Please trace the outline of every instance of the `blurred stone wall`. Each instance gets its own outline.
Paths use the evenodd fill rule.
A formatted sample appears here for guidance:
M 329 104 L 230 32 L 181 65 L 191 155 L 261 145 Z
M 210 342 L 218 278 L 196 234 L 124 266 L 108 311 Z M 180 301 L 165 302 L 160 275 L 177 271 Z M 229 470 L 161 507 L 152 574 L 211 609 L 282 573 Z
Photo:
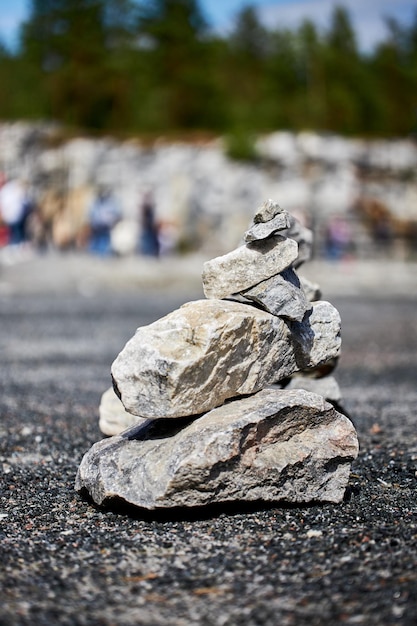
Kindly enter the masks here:
M 110 138 L 94 139 L 82 137 L 66 139 L 58 127 L 17 123 L 0 126 L 0 169 L 7 177 L 17 176 L 25 181 L 50 224 L 52 241 L 59 247 L 83 245 L 83 235 L 88 207 L 98 187 L 104 185 L 111 188 L 123 212 L 125 232 L 133 232 L 138 226 L 139 207 L 144 194 L 152 191 L 155 201 L 157 219 L 167 243 L 166 248 L 180 251 L 197 250 L 218 254 L 235 247 L 258 205 L 270 197 L 314 229 L 316 236 L 316 255 L 325 254 L 328 223 L 336 217 L 342 217 L 349 227 L 356 256 L 372 256 L 375 252 L 375 234 L 378 221 L 385 220 L 397 244 L 391 251 L 398 256 L 412 254 L 417 221 L 417 145 L 410 140 L 386 140 L 370 141 L 307 133 L 277 132 L 258 139 L 256 146 L 259 157 L 254 163 L 232 161 L 226 156 L 221 139 L 197 143 L 156 141 L 150 146 L 133 139 L 120 141 Z M 130 252 L 130 247 L 121 242 L 121 252 Z

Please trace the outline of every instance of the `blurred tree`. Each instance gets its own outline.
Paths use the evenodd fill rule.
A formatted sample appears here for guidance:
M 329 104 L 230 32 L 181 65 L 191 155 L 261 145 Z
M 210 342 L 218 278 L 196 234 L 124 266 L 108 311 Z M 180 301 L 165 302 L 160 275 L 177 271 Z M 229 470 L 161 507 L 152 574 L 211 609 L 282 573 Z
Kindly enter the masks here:
M 125 72 L 126 64 L 125 59 L 120 63 L 120 54 L 125 55 L 127 45 L 121 45 L 122 41 L 131 40 L 134 32 L 129 22 L 133 5 L 127 0 L 32 0 L 31 14 L 22 31 L 22 53 L 27 66 L 31 65 L 37 74 L 40 92 L 44 93 L 47 115 L 66 124 L 96 129 L 117 126 L 117 119 L 124 119 L 128 112 L 126 90 L 129 78 Z
M 266 104 L 264 89 L 265 72 L 267 60 L 270 50 L 270 34 L 260 22 L 255 9 L 250 6 L 246 6 L 238 14 L 228 42 L 228 55 L 226 59 L 228 96 L 231 108 L 231 113 L 235 130 L 239 136 L 245 129 L 249 130 L 265 128 L 268 124 L 265 115 Z
M 417 96 L 417 11 L 414 20 L 410 27 L 402 26 L 394 19 L 387 19 L 388 38 L 378 46 L 372 58 L 371 67 L 372 73 L 375 78 L 377 93 L 383 109 L 383 120 L 381 125 L 387 134 L 394 134 L 402 135 L 416 132 Z
M 327 115 L 326 80 L 323 53 L 323 47 L 316 27 L 311 21 L 305 20 L 299 28 L 298 35 L 297 45 L 299 60 L 299 73 L 302 89 L 299 95 L 298 118 L 304 128 L 313 129 L 324 129 Z
M 0 119 L 15 118 L 15 104 L 13 96 L 13 77 L 15 69 L 15 65 L 13 57 L 8 51 L 5 45 L 0 41 Z
M 357 91 L 358 83 L 360 58 L 355 35 L 348 12 L 342 7 L 336 6 L 332 14 L 330 26 L 325 40 L 324 59 L 326 79 L 326 116 L 325 125 L 328 130 L 335 131 L 339 129 L 344 133 L 353 133 L 358 131 L 360 124 L 360 104 Z
M 271 34 L 271 50 L 266 63 L 264 92 L 267 109 L 266 118 L 270 128 L 283 128 L 293 129 L 297 127 L 300 120 L 298 103 L 300 91 L 299 60 L 295 35 L 291 31 L 277 30 Z
M 328 30 L 320 33 L 312 22 L 304 22 L 298 30 L 267 29 L 260 21 L 254 7 L 249 5 L 239 12 L 233 29 L 226 37 L 209 30 L 198 0 L 31 0 L 30 16 L 22 28 L 20 48 L 12 53 L 0 44 L 0 116 L 4 119 L 52 119 L 74 127 L 107 132 L 157 132 L 206 130 L 228 134 L 230 150 L 246 158 L 255 158 L 253 134 L 282 128 L 293 130 L 312 129 L 349 134 L 406 134 L 417 131 L 417 12 L 412 24 L 401 25 L 394 19 L 387 19 L 387 38 L 371 53 L 365 54 L 359 49 L 349 13 L 342 7 L 335 7 Z
M 348 11 L 343 6 L 336 6 L 333 10 L 331 18 L 331 22 L 327 37 L 327 43 L 329 47 L 338 52 L 347 55 L 352 55 L 356 57 L 358 54 L 358 50 L 356 37 Z
M 196 129 L 203 127 L 218 127 L 222 125 L 222 108 L 217 85 L 212 71 L 211 56 L 212 47 L 207 36 L 207 26 L 197 0 L 151 0 L 141 4 L 140 32 L 143 46 L 147 49 L 147 59 L 154 77 L 153 89 L 155 102 L 158 103 L 159 123 L 162 128 Z
M 11 52 L 4 46 L 0 44 L 0 118 L 5 120 L 9 119 L 13 120 L 22 119 L 38 119 L 43 117 L 44 113 L 44 102 L 41 96 L 36 72 L 33 67 L 25 63 L 24 59 L 17 53 Z

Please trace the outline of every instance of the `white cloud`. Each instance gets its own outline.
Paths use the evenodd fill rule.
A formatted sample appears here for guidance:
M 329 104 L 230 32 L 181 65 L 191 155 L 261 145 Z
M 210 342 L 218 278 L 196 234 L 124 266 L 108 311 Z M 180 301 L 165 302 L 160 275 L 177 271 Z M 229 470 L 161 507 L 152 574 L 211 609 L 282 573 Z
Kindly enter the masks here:
M 329 20 L 335 6 L 340 5 L 346 8 L 351 18 L 353 26 L 358 38 L 358 42 L 363 50 L 370 50 L 377 42 L 382 40 L 387 34 L 384 18 L 388 16 L 396 17 L 400 22 L 410 24 L 414 17 L 417 7 L 417 3 L 411 0 L 291 0 L 279 4 L 268 2 L 259 7 L 259 15 L 263 22 L 272 27 L 286 27 L 293 28 L 298 26 L 303 19 L 307 18 L 313 21 L 320 28 L 325 28 L 329 24 Z
M 397 18 L 400 22 L 410 24 L 414 18 L 417 11 L 417 0 L 200 0 L 202 6 L 217 27 L 227 30 L 226 25 L 232 26 L 233 18 L 239 10 L 250 4 L 256 6 L 263 21 L 268 25 L 293 28 L 298 26 L 302 19 L 309 18 L 321 28 L 327 27 L 334 6 L 339 5 L 346 7 L 350 15 L 362 49 L 368 50 L 378 41 L 384 38 L 387 33 L 384 21 L 384 17 L 389 15 Z M 27 18 L 29 10 L 29 0 L 0 0 L 0 37 L 9 44 L 15 44 L 19 25 L 22 21 Z

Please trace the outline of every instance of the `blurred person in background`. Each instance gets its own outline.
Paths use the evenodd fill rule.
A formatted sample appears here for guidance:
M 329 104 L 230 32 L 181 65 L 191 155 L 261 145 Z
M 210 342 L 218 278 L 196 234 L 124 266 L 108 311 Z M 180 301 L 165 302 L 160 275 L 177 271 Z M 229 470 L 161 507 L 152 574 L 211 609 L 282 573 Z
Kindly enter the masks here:
M 0 207 L 0 248 L 6 246 L 8 242 L 9 238 L 9 231 L 6 223 L 4 222 L 1 211 L 1 205 Z M 6 181 L 6 177 L 4 173 L 0 171 L 0 190 L 1 190 Z
M 3 184 L 0 190 L 0 209 L 1 221 L 7 228 L 7 243 L 11 246 L 19 247 L 27 241 L 28 237 L 26 225 L 33 206 L 26 188 L 23 182 L 16 178 L 11 178 Z
M 353 248 L 352 233 L 348 223 L 343 216 L 336 215 L 331 217 L 327 225 L 325 242 L 326 246 L 326 257 L 330 260 L 338 261 L 348 258 L 352 252 Z
M 101 187 L 91 205 L 88 216 L 88 221 L 90 233 L 89 240 L 89 248 L 92 253 L 102 256 L 107 256 L 112 253 L 111 242 L 111 233 L 114 227 L 121 218 L 121 212 L 109 188 Z
M 160 253 L 160 246 L 158 228 L 155 217 L 155 206 L 152 192 L 147 191 L 144 195 L 142 203 L 140 207 L 140 213 L 139 217 L 141 230 L 140 229 L 139 252 L 144 255 L 158 257 Z

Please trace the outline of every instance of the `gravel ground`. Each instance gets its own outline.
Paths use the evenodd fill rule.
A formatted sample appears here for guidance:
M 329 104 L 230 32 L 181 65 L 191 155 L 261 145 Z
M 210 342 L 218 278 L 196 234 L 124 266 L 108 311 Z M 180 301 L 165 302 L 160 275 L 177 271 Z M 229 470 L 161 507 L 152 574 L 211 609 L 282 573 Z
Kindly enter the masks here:
M 99 438 L 97 406 L 102 392 L 110 385 L 110 364 L 137 326 L 149 323 L 193 297 L 193 292 L 179 289 L 165 292 L 140 288 L 106 291 L 97 287 L 61 291 L 59 296 L 49 291 L 3 289 L 0 304 L 0 345 L 2 360 L 0 423 L 0 625 L 167 625 L 258 625 L 417 624 L 417 521 L 416 517 L 417 421 L 417 293 L 404 291 L 394 299 L 386 293 L 328 297 L 342 315 L 343 349 L 337 376 L 345 398 L 345 405 L 357 427 L 361 446 L 360 456 L 354 464 L 345 503 L 339 505 L 219 507 L 214 509 L 152 515 L 126 510 L 102 510 L 81 499 L 72 486 L 82 454 Z

